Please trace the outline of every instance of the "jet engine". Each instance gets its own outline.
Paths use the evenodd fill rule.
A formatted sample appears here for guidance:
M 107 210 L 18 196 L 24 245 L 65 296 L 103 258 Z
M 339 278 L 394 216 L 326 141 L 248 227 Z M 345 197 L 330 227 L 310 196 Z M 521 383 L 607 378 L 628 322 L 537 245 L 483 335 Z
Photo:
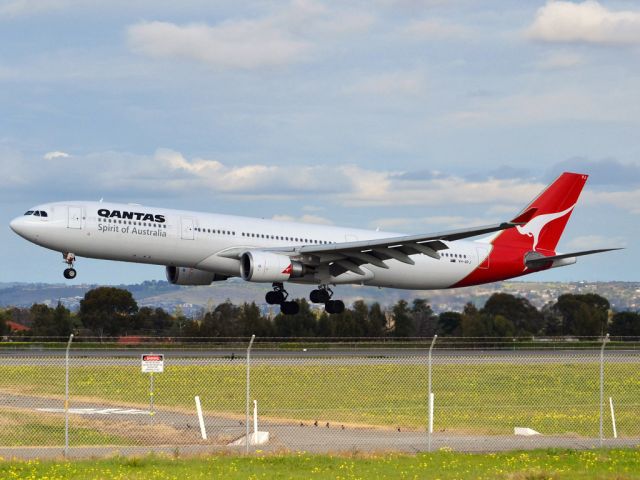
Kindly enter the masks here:
M 305 266 L 301 263 L 296 261 L 292 261 L 288 256 L 271 252 L 259 251 L 254 250 L 243 253 L 241 257 L 241 276 L 244 280 L 254 282 L 282 282 L 290 279 L 304 276 L 305 272 Z
M 184 267 L 166 266 L 166 275 L 167 279 L 171 284 L 178 285 L 189 285 L 193 286 L 198 285 L 209 285 L 215 281 L 225 281 L 228 277 L 223 275 L 201 270 Z

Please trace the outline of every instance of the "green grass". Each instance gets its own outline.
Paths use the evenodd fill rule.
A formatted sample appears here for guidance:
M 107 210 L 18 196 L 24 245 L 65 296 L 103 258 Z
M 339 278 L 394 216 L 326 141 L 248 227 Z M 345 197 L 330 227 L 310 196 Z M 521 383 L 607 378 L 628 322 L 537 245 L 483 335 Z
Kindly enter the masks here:
M 26 411 L 19 411 L 11 410 L 4 407 L 0 413 L 0 445 L 9 447 L 28 446 L 59 446 L 64 444 L 64 425 L 60 418 L 56 418 L 43 414 Z M 107 433 L 85 426 L 75 426 L 71 424 L 69 431 L 70 436 L 78 444 L 94 445 L 101 444 L 126 445 L 131 443 L 131 438 Z
M 185 459 L 161 457 L 74 461 L 14 461 L 0 462 L 0 478 L 23 479 L 71 480 L 122 479 L 132 480 L 205 479 L 219 478 L 230 479 L 372 479 L 506 479 L 513 480 L 582 479 L 623 480 L 640 479 L 640 449 L 617 449 L 590 451 L 546 450 L 492 454 L 462 454 L 443 451 L 430 454 L 404 455 L 400 454 L 356 455 L 345 456 L 296 454 L 253 456 L 214 456 Z
M 599 406 L 599 366 L 595 363 L 571 364 L 545 363 L 527 365 L 505 364 L 438 365 L 433 367 L 433 390 L 435 394 L 435 429 L 454 433 L 511 434 L 514 426 L 526 426 L 547 434 L 572 434 L 594 437 L 598 434 Z M 252 398 L 258 399 L 261 416 L 303 422 L 317 420 L 338 423 L 424 429 L 426 424 L 427 370 L 424 365 L 412 364 L 327 366 L 302 363 L 279 365 L 256 365 L 252 367 Z M 193 396 L 200 395 L 206 412 L 243 416 L 245 407 L 245 367 L 241 364 L 189 366 L 172 366 L 169 358 L 164 373 L 155 375 L 155 404 L 160 408 L 181 408 L 192 412 Z M 80 367 L 74 366 L 71 371 L 71 399 L 101 399 L 115 405 L 147 407 L 149 399 L 149 377 L 140 373 L 139 367 L 110 366 Z M 612 363 L 606 366 L 605 396 L 614 398 L 619 436 L 640 436 L 637 414 L 640 407 L 640 371 L 634 363 Z M 36 395 L 63 395 L 64 370 L 58 367 L 0 366 L 0 390 Z M 611 437 L 611 425 L 607 400 L 604 434 Z

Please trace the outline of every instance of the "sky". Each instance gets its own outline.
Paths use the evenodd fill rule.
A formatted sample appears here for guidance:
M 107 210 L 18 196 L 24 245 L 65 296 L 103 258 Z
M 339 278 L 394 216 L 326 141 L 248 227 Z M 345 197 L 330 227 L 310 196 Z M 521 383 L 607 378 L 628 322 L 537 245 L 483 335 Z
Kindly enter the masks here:
M 0 239 L 5 255 L 0 282 L 62 282 L 62 256 L 31 244 L 10 231 L 8 221 L 38 203 L 79 199 L 138 203 L 147 205 L 386 230 L 402 233 L 424 233 L 509 220 L 563 170 L 588 174 L 590 178 L 559 245 L 559 251 L 624 246 L 623 251 L 579 259 L 579 264 L 529 276 L 528 280 L 554 281 L 639 280 L 640 156 L 640 5 L 635 1 L 377 0 L 355 1 L 176 1 L 3 0 L 0 4 L 0 216 Z M 165 278 L 163 267 L 79 259 L 77 282 L 115 284 Z

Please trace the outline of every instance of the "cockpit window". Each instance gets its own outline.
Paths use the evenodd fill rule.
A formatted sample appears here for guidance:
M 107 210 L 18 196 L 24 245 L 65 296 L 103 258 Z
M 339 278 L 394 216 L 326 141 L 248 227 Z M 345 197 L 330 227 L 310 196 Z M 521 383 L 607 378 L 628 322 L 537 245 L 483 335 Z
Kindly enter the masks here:
M 33 215 L 34 211 L 26 211 L 24 215 L 26 216 L 31 215 Z
M 40 211 L 35 211 L 34 214 L 34 216 L 40 216 Z
M 48 217 L 48 216 L 47 212 L 43 211 L 40 211 L 40 216 L 43 217 Z

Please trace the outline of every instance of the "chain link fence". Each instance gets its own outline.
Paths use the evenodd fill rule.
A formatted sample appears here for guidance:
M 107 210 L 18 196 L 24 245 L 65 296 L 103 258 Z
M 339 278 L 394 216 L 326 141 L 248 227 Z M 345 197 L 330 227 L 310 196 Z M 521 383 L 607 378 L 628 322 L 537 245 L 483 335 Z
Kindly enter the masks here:
M 640 350 L 635 343 L 614 342 L 605 346 L 606 339 L 549 340 L 433 339 L 393 342 L 256 339 L 250 350 L 248 338 L 234 341 L 145 343 L 133 345 L 93 343 L 93 339 L 75 339 L 67 352 L 65 343 L 13 343 L 0 350 L 0 450 L 1 457 L 90 456 L 154 452 L 189 454 L 210 451 L 254 452 L 283 450 L 325 452 L 350 451 L 423 451 L 444 448 L 465 451 L 490 451 L 544 447 L 586 448 L 619 445 L 637 445 L 640 441 Z M 163 372 L 142 373 L 142 354 L 163 354 Z

